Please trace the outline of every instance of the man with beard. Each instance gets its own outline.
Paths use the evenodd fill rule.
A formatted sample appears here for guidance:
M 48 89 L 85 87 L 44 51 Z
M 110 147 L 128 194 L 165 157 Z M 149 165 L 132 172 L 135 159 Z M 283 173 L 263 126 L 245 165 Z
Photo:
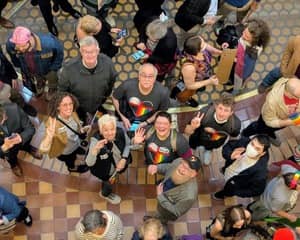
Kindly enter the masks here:
M 39 95 L 43 93 L 46 81 L 48 81 L 48 91 L 46 95 L 46 99 L 49 100 L 56 91 L 57 85 L 57 72 L 61 67 L 63 61 L 64 53 L 62 44 L 51 34 L 33 33 L 27 27 L 17 26 L 6 43 L 6 49 L 11 58 L 12 62 L 15 67 L 20 68 L 25 86 Z
M 149 165 L 148 169 L 148 173 L 152 175 L 156 173 L 163 174 L 165 178 L 157 186 L 156 193 L 157 191 L 158 210 L 157 217 L 161 220 L 163 224 L 167 224 L 169 220 L 170 221 L 174 221 L 187 212 L 192 206 L 198 198 L 198 189 L 197 176 L 198 172 L 201 167 L 200 159 L 194 156 L 189 157 L 191 158 L 182 159 L 184 158 L 179 158 L 168 164 Z

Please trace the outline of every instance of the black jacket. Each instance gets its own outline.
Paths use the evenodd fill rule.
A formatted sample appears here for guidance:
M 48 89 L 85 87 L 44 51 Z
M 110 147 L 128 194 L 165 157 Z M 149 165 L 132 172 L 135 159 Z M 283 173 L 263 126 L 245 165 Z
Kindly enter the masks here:
M 7 119 L 4 124 L 5 124 L 6 128 L 1 125 L 0 126 L 0 146 L 4 144 L 4 138 L 9 136 L 13 133 L 19 133 L 22 139 L 22 145 L 28 143 L 31 139 L 35 132 L 35 128 L 34 127 L 31 123 L 28 117 L 23 110 L 14 103 L 7 103 L 3 105 L 6 112 L 7 118 Z M 1 157 L 2 157 L 4 153 L 2 151 L 0 147 L 0 158 Z M 6 130 L 7 127 L 7 132 Z
M 211 0 L 185 0 L 178 10 L 175 19 L 176 24 L 181 28 L 186 31 L 188 31 L 196 25 L 199 24 L 203 24 L 204 22 L 204 16 L 207 12 L 210 6 L 210 4 Z
M 176 52 L 177 46 L 177 39 L 175 34 L 172 28 L 168 28 L 168 30 L 166 36 L 161 39 L 160 39 L 151 55 L 147 60 L 147 62 L 154 64 L 161 64 L 170 63 L 174 62 L 174 57 Z M 140 38 L 140 42 L 142 42 L 146 44 L 148 38 L 146 34 L 146 28 L 143 29 L 143 34 L 141 34 Z
M 139 9 L 136 13 L 133 20 L 138 32 L 140 33 L 142 32 L 142 28 L 148 23 L 149 23 L 149 19 L 150 19 L 154 17 L 158 17 L 163 11 L 161 7 L 162 3 L 163 5 L 164 0 L 135 0 L 136 3 Z
M 8 60 L 2 51 L 1 47 L 0 50 L 0 81 L 1 81 L 10 85 L 10 86 L 12 85 L 12 81 L 13 79 L 17 79 L 17 74 L 14 68 L 10 62 Z
M 263 193 L 266 185 L 267 179 L 267 169 L 269 157 L 269 153 L 267 151 L 257 162 L 257 163 L 238 174 L 227 181 L 224 187 L 225 195 L 228 193 L 232 196 L 235 195 L 241 197 L 251 197 L 258 196 Z M 233 160 L 231 159 L 231 155 L 234 150 L 239 147 L 246 147 L 250 140 L 251 139 L 243 137 L 238 140 L 232 140 L 225 144 L 222 151 L 222 154 L 225 160 L 225 169 L 233 163 Z

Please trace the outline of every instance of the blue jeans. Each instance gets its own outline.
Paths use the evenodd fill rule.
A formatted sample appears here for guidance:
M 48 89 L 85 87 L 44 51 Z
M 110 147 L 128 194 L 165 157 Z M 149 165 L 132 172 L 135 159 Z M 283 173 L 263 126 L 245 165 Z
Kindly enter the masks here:
M 262 81 L 262 85 L 266 87 L 272 86 L 278 79 L 282 77 L 282 74 L 279 67 L 276 67 L 270 71 L 264 78 Z

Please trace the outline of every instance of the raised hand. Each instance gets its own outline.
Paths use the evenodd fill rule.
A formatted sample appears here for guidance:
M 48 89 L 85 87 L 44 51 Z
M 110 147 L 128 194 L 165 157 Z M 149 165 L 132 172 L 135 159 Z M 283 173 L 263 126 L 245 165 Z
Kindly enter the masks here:
M 146 45 L 143 43 L 138 43 L 137 45 L 136 43 L 136 48 L 143 51 L 144 50 L 146 49 Z
M 200 112 L 198 112 L 196 116 L 191 120 L 191 125 L 193 129 L 196 129 L 200 127 L 201 123 L 202 120 L 205 114 Z
M 138 128 L 135 132 L 134 138 L 133 139 L 133 143 L 136 144 L 140 144 L 144 142 L 145 138 L 145 134 L 146 130 L 143 128 Z
M 157 165 L 152 165 L 154 164 L 150 165 L 149 165 L 147 170 L 150 175 L 153 175 L 157 173 Z
M 97 152 L 104 147 L 104 145 L 108 143 L 109 142 L 105 139 L 101 139 L 103 140 L 100 140 L 94 145 L 93 150 L 97 150 Z
M 209 78 L 211 82 L 211 84 L 216 85 L 220 84 L 219 83 L 219 81 L 216 75 L 214 75 Z
M 49 121 L 48 119 L 49 124 L 46 129 L 46 132 L 48 136 L 53 137 L 55 133 L 56 125 L 56 120 L 57 122 L 56 118 L 53 118 L 49 117 Z
M 241 157 L 241 155 L 245 152 L 246 148 L 242 147 L 238 147 L 240 148 L 237 148 L 232 152 L 231 157 L 232 160 L 235 160 Z

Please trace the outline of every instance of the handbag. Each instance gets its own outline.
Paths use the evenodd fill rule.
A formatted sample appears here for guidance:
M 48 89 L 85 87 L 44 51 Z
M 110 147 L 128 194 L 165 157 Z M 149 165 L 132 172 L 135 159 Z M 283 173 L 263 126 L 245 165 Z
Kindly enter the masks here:
M 197 90 L 190 90 L 186 88 L 184 83 L 183 80 L 179 80 L 176 84 L 174 88 L 173 88 L 171 93 L 171 97 L 175 97 L 178 101 L 184 103 L 191 99 L 191 97 L 195 94 Z
M 77 135 L 78 135 L 78 136 L 81 140 L 80 146 L 81 145 L 82 147 L 86 147 L 88 144 L 88 140 L 86 140 L 87 138 L 87 134 L 86 132 L 82 133 L 78 132 L 72 128 L 61 119 L 57 117 L 57 120 L 67 127 L 70 130 Z

